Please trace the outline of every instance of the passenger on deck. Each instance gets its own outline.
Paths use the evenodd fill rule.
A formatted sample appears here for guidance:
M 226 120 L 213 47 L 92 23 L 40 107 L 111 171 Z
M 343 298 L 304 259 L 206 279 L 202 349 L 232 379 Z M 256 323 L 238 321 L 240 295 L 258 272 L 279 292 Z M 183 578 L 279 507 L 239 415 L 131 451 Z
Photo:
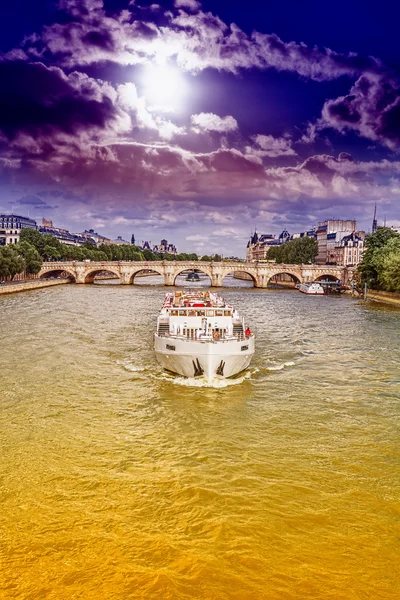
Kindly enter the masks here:
M 245 335 L 248 339 L 251 335 L 251 331 L 249 327 L 247 327 L 245 331 Z

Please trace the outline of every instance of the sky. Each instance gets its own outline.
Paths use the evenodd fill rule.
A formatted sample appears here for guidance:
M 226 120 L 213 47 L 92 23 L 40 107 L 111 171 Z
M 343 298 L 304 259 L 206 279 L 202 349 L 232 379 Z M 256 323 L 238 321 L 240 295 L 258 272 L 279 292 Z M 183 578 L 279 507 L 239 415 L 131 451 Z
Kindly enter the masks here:
M 394 1 L 336 0 L 334 4 L 315 0 L 274 2 L 254 0 L 170 0 L 156 4 L 145 0 L 2 0 L 0 7 L 0 212 L 28 215 L 40 222 L 43 217 L 75 233 L 91 228 L 106 236 L 158 243 L 164 237 L 182 252 L 243 256 L 250 231 L 278 234 L 285 228 L 291 233 L 301 232 L 328 218 L 356 219 L 360 229 L 370 230 L 376 202 L 379 223 L 400 226 L 400 50 L 398 39 L 399 5 Z

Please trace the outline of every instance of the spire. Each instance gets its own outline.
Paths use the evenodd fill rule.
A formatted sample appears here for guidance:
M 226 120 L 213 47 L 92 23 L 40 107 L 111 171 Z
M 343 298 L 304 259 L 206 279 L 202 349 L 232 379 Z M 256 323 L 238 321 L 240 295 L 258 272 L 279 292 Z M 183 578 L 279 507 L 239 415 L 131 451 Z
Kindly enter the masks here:
M 372 223 L 372 233 L 375 233 L 377 229 L 376 209 L 377 207 L 377 206 L 375 202 L 374 215 Z

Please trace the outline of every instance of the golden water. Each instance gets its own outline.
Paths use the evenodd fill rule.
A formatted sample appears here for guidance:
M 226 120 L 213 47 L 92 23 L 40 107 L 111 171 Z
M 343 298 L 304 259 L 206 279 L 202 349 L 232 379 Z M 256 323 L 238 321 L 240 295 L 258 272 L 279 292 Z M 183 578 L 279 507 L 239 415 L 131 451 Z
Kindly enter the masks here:
M 356 600 L 399 599 L 400 375 L 400 312 L 343 298 L 307 297 L 292 291 L 226 290 L 223 295 L 245 314 L 257 335 L 257 350 L 249 374 L 228 385 L 213 389 L 161 373 L 152 352 L 152 333 L 165 290 L 154 286 L 65 286 L 6 297 L 0 300 L 0 475 L 0 599 L 71 599 Z

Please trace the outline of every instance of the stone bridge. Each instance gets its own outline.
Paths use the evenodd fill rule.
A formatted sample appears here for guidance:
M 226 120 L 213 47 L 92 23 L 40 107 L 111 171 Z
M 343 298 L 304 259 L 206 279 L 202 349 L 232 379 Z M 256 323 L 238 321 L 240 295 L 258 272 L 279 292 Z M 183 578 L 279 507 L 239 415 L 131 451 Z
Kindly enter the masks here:
M 340 280 L 347 285 L 352 279 L 354 269 L 336 266 L 314 265 L 288 265 L 272 263 L 219 262 L 165 261 L 143 262 L 128 261 L 108 262 L 82 261 L 44 262 L 38 277 L 44 278 L 66 274 L 76 283 L 82 284 L 93 283 L 95 277 L 106 272 L 116 275 L 122 284 L 133 284 L 136 276 L 140 273 L 151 271 L 162 276 L 166 286 L 174 286 L 178 275 L 184 271 L 196 269 L 209 276 L 213 287 L 223 287 L 224 277 L 237 271 L 243 272 L 249 275 L 253 281 L 255 287 L 266 288 L 272 277 L 284 274 L 289 275 L 296 284 L 319 279 Z

